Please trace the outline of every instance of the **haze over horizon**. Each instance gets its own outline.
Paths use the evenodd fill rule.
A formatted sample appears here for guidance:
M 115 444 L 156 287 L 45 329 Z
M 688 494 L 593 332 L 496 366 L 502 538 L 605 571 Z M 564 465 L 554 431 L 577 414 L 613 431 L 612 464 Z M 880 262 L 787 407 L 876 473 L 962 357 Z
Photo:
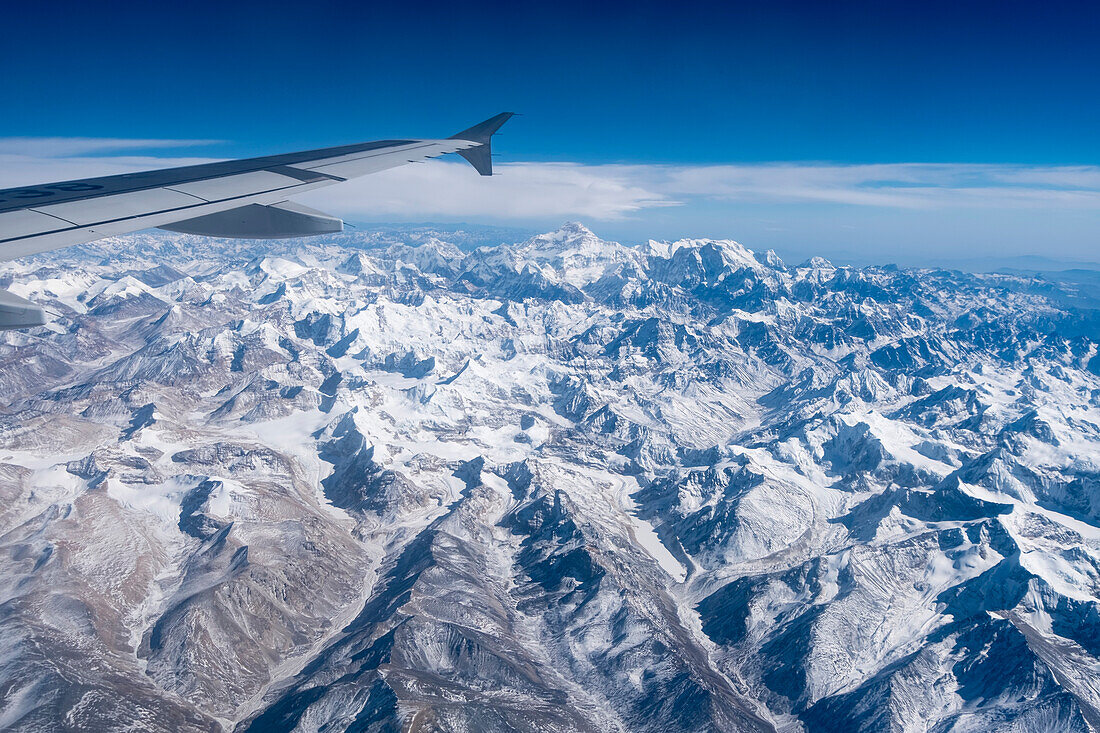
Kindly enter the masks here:
M 496 144 L 499 179 L 473 180 L 459 161 L 404 167 L 313 195 L 307 203 L 355 222 L 475 222 L 544 231 L 574 218 L 621 242 L 698 237 L 729 238 L 794 259 L 819 255 L 843 261 L 947 266 L 960 260 L 1038 256 L 1064 262 L 1093 262 L 1100 221 L 1100 102 L 1083 92 L 1100 69 L 1100 12 L 1073 4 L 1036 7 L 1022 3 L 934 3 L 916 8 L 858 2 L 829 8 L 808 3 L 714 5 L 702 2 L 671 10 L 659 2 L 586 9 L 568 3 L 547 7 L 481 6 L 476 10 L 420 5 L 408 33 L 331 36 L 331 28 L 409 27 L 410 11 L 387 8 L 352 9 L 322 1 L 306 12 L 288 3 L 173 8 L 120 4 L 111 11 L 73 3 L 63 28 L 47 22 L 56 9 L 21 7 L 8 13 L 9 41 L 0 52 L 6 69 L 35 58 L 34 74 L 5 74 L 0 90 L 12 103 L 0 122 L 0 186 L 10 186 L 388 137 L 445 136 L 501 110 L 521 111 Z M 201 32 L 214 16 L 219 33 Z

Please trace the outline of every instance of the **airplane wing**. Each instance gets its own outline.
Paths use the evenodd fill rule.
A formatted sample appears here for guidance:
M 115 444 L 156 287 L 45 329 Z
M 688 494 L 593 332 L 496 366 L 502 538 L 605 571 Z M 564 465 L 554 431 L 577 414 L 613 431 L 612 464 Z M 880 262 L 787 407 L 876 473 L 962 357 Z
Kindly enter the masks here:
M 452 153 L 460 154 L 482 175 L 492 175 L 490 138 L 513 114 L 505 112 L 448 138 L 385 140 L 301 152 L 0 190 L 0 261 L 153 227 L 209 236 L 248 238 L 286 238 L 342 231 L 343 221 L 288 201 L 291 196 L 375 172 Z M 41 325 L 46 319 L 39 306 L 0 290 L 0 330 Z

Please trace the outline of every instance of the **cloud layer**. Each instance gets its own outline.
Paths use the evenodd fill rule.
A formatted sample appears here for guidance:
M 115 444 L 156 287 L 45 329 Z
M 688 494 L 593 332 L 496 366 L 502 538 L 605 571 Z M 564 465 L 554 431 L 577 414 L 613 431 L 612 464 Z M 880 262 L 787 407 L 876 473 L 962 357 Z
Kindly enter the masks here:
M 461 160 L 443 160 L 398 168 L 300 196 L 301 201 L 353 221 L 480 221 L 540 227 L 572 218 L 603 225 L 601 231 L 625 239 L 710 235 L 739 237 L 754 245 L 819 253 L 840 252 L 859 258 L 950 256 L 962 246 L 990 253 L 1058 253 L 1092 259 L 1100 220 L 1100 167 L 926 163 L 849 164 L 798 162 L 729 165 L 587 164 L 563 162 L 522 162 L 497 165 L 499 176 L 480 178 Z M 43 138 L 0 139 L 0 188 L 204 162 L 209 159 L 168 156 L 149 151 L 203 144 L 210 141 Z
M 208 145 L 219 141 L 207 140 L 130 139 L 99 138 L 10 137 L 0 139 L 0 188 L 5 188 L 109 175 L 205 162 L 210 162 L 210 158 L 187 158 L 150 154 L 149 151 Z M 136 151 L 146 153 L 137 156 Z
M 575 218 L 597 220 L 619 220 L 647 209 L 679 205 L 683 203 L 658 188 L 653 172 L 644 166 L 591 166 L 569 163 L 521 163 L 496 166 L 497 176 L 479 177 L 465 162 L 433 161 L 390 170 L 311 194 L 308 199 L 340 213 L 380 217 L 488 217 L 515 221 Z
M 403 167 L 353 181 L 309 196 L 338 213 L 393 217 L 476 216 L 518 220 L 572 217 L 617 221 L 648 209 L 690 205 L 693 200 L 776 203 L 815 203 L 909 209 L 974 207 L 991 208 L 1044 207 L 1100 209 L 1100 167 L 901 163 L 853 165 L 810 162 L 793 162 L 735 165 L 591 165 L 563 162 L 516 163 L 497 165 L 498 176 L 488 180 L 475 175 L 461 161 L 434 161 Z M 203 145 L 218 141 L 75 138 L 0 138 L 0 185 L 9 186 L 201 162 L 207 159 L 111 153 Z
M 488 180 L 474 178 L 461 162 L 434 162 L 420 166 L 410 166 L 348 183 L 340 189 L 315 195 L 346 212 L 398 216 L 443 216 L 480 215 L 517 219 L 573 216 L 601 220 L 618 220 L 649 208 L 690 205 L 693 200 L 802 204 L 813 203 L 904 209 L 1054 207 L 1100 209 L 1100 168 L 1083 166 L 1068 167 L 950 164 L 900 164 L 842 165 L 823 163 L 784 163 L 749 165 L 587 165 L 568 163 L 518 163 L 497 166 L 502 177 Z

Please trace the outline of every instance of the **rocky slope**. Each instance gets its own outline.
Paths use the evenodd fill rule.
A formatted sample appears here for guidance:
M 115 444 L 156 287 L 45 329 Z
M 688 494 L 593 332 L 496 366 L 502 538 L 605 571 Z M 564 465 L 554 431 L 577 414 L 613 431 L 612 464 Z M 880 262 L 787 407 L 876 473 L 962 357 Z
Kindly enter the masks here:
M 819 258 L 795 267 L 728 241 L 692 240 L 625 248 L 574 224 L 516 245 L 473 248 L 449 234 L 347 234 L 324 240 L 250 243 L 148 233 L 6 264 L 0 286 L 48 305 L 58 318 L 44 329 L 0 335 L 0 729 L 216 731 L 1083 731 L 1100 729 L 1100 335 L 1095 312 L 1075 309 L 1072 289 L 1017 276 L 834 266 Z

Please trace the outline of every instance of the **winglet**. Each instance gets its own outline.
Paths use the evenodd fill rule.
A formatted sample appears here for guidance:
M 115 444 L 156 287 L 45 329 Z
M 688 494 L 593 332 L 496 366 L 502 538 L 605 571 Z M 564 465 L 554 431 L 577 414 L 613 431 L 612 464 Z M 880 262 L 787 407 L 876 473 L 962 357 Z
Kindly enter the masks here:
M 503 124 L 511 118 L 514 113 L 506 112 L 497 115 L 479 124 L 452 136 L 451 139 L 467 140 L 480 143 L 478 146 L 462 150 L 455 151 L 470 163 L 481 175 L 486 176 L 492 175 L 491 138 Z

